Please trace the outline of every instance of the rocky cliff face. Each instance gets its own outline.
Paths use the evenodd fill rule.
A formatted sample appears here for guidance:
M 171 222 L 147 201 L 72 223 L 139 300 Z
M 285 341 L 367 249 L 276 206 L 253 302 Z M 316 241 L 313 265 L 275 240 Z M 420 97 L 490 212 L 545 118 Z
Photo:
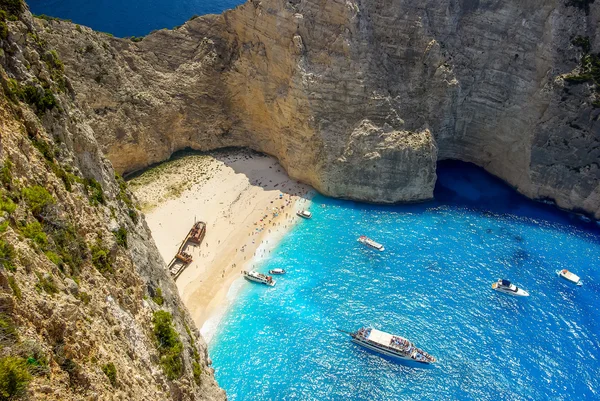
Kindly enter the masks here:
M 592 0 L 440 0 L 352 0 L 253 0 L 223 15 L 197 18 L 176 29 L 158 31 L 137 42 L 114 38 L 63 22 L 39 22 L 43 35 L 59 52 L 80 104 L 104 151 L 119 172 L 128 172 L 165 159 L 174 151 L 186 147 L 204 150 L 225 146 L 245 146 L 277 156 L 290 175 L 329 195 L 378 202 L 418 201 L 430 198 L 435 180 L 435 160 L 457 159 L 475 163 L 501 178 L 529 197 L 555 200 L 560 207 L 584 211 L 600 218 L 600 138 L 595 79 L 564 81 L 565 75 L 579 75 L 583 48 L 572 43 L 577 36 L 589 38 L 591 55 L 596 51 L 597 22 L 600 9 Z
M 225 400 L 224 392 L 216 385 L 204 343 L 178 296 L 176 287 L 168 276 L 142 215 L 137 211 L 124 182 L 116 177 L 111 165 L 103 156 L 85 116 L 73 102 L 75 94 L 69 80 L 64 77 L 62 64 L 40 34 L 31 16 L 18 1 L 0 1 L 0 224 L 0 399 L 13 399 L 20 396 L 35 400 Z

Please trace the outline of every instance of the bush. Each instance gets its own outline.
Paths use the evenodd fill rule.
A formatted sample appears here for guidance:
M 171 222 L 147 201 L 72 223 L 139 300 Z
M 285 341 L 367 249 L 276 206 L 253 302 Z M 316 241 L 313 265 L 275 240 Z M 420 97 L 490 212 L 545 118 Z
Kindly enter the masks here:
M 49 161 L 53 161 L 55 156 L 55 151 L 52 145 L 48 144 L 49 143 L 44 140 L 36 137 L 32 139 L 32 143 L 34 147 L 36 147 L 44 157 L 45 159 Z
M 0 21 L 0 40 L 4 40 L 8 38 L 8 28 L 7 24 L 3 21 Z
M 198 362 L 194 361 L 192 365 L 193 367 L 193 372 L 194 380 L 196 383 L 196 384 L 200 386 L 201 384 L 201 380 L 202 370 L 200 365 Z
M 8 276 L 8 283 L 13 293 L 17 299 L 21 299 L 22 297 L 22 293 L 17 283 L 15 278 L 12 276 Z
M 20 88 L 19 94 L 19 98 L 30 105 L 35 106 L 38 113 L 43 114 L 47 111 L 52 109 L 58 105 L 58 104 L 54 95 L 50 89 L 40 89 L 32 84 L 28 84 Z
M 11 318 L 5 314 L 0 314 L 0 344 L 4 346 L 11 345 L 17 342 L 18 336 L 15 325 Z
M 16 267 L 14 266 L 13 261 L 16 255 L 16 253 L 13 246 L 3 240 L 0 240 L 0 264 L 6 269 L 10 271 L 15 271 Z
M 0 196 L 0 210 L 4 211 L 10 214 L 11 214 L 15 211 L 17 206 L 16 205 L 12 200 L 4 195 L 3 194 L 1 198 Z
M 13 165 L 11 161 L 7 159 L 4 163 L 2 168 L 0 170 L 0 180 L 5 187 L 10 187 L 12 183 L 12 169 Z
M 116 387 L 117 382 L 117 378 L 116 374 L 117 374 L 115 365 L 111 362 L 107 364 L 106 364 L 101 368 L 104 373 L 108 378 L 110 382 L 113 387 Z
M 64 264 L 60 256 L 54 252 L 52 251 L 46 251 L 45 254 L 51 262 L 52 262 L 62 270 L 62 268 L 64 265 Z
M 44 60 L 49 68 L 52 69 L 62 72 L 64 71 L 64 65 L 60 59 L 56 51 L 54 50 L 50 50 L 44 54 Z
M 21 346 L 21 350 L 20 355 L 26 359 L 26 363 L 31 374 L 39 376 L 49 375 L 50 371 L 48 364 L 48 360 L 46 355 L 42 347 L 37 343 L 33 341 L 29 340 L 24 342 Z
M 178 378 L 183 374 L 183 368 L 182 351 L 183 347 L 178 334 L 175 330 L 172 324 L 172 315 L 168 312 L 160 310 L 154 313 L 153 317 L 154 331 L 157 346 L 160 356 L 160 363 L 166 376 L 170 381 Z
M 58 288 L 55 283 L 51 275 L 45 276 L 38 275 L 38 279 L 39 279 L 38 283 L 36 284 L 36 288 L 40 293 L 42 290 L 51 295 L 55 294 L 59 292 Z
M 9 400 L 24 394 L 31 378 L 26 362 L 23 358 L 11 356 L 6 356 L 1 358 L 0 359 L 0 399 Z
M 120 227 L 114 234 L 118 245 L 124 247 L 126 250 L 128 246 L 127 241 L 127 232 L 126 228 L 122 227 Z
M 90 248 L 92 255 L 92 263 L 101 274 L 112 273 L 113 271 L 112 263 L 109 250 L 103 247 L 101 241 L 98 241 L 96 244 L 91 246 Z
M 71 267 L 71 275 L 75 276 L 79 274 L 80 268 L 84 257 L 87 253 L 87 246 L 82 237 L 78 235 L 74 226 L 70 224 L 62 223 L 48 230 L 48 232 L 53 241 L 55 246 L 54 250 L 58 255 L 63 263 Z
M 105 200 L 102 187 L 98 181 L 93 178 L 89 178 L 84 181 L 85 188 L 88 195 L 89 199 L 91 205 L 96 206 L 100 204 L 105 204 Z
M 152 296 L 152 299 L 157 305 L 162 306 L 164 303 L 164 299 L 162 295 L 162 291 L 160 287 L 156 289 L 155 292 L 154 296 Z
M 51 204 L 55 203 L 55 201 L 51 194 L 44 188 L 40 186 L 34 186 L 32 187 L 24 188 L 22 192 L 23 197 L 25 200 L 34 216 L 39 216 L 43 212 L 45 208 Z
M 9 17 L 10 15 L 17 16 L 21 14 L 23 12 L 24 8 L 24 4 L 23 0 L 0 0 L 0 9 L 4 10 L 8 13 Z
M 47 235 L 42 231 L 42 226 L 39 222 L 35 221 L 35 222 L 30 223 L 25 226 L 21 228 L 21 233 L 27 238 L 33 240 L 35 244 L 39 245 L 40 247 L 45 248 L 48 244 Z

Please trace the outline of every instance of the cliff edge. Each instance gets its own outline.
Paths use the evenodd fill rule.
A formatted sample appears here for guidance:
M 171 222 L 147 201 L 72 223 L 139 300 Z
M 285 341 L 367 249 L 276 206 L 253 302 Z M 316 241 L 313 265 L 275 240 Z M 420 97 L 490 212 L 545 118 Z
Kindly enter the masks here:
M 227 146 L 244 146 L 276 156 L 291 176 L 308 183 L 327 195 L 376 202 L 416 201 L 431 198 L 437 160 L 456 159 L 478 164 L 533 199 L 551 199 L 564 208 L 586 212 L 600 219 L 598 99 L 595 74 L 597 23 L 600 8 L 591 0 L 426 1 L 408 0 L 378 1 L 252 0 L 222 15 L 195 18 L 177 29 L 156 31 L 140 40 L 118 39 L 64 22 L 38 21 L 42 34 L 58 51 L 75 90 L 76 97 L 103 150 L 119 172 L 131 172 L 167 158 L 175 151 L 187 147 L 206 150 Z

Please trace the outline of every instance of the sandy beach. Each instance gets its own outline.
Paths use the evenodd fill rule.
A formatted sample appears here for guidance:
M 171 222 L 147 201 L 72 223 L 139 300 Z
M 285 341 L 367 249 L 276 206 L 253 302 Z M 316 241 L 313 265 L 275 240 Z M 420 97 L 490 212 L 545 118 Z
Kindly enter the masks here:
M 194 245 L 188 247 L 186 251 L 192 255 L 193 261 L 176 280 L 179 292 L 197 325 L 209 337 L 229 302 L 227 295 L 232 284 L 241 277 L 240 270 L 251 269 L 253 264 L 268 256 L 271 250 L 282 236 L 298 221 L 296 211 L 308 207 L 313 192 L 310 187 L 289 178 L 275 158 L 244 150 L 230 150 L 206 154 L 193 154 L 182 156 L 153 168 L 130 180 L 129 184 L 139 201 L 159 250 L 166 264 L 172 259 L 195 221 L 204 221 L 207 225 L 206 237 L 200 246 Z

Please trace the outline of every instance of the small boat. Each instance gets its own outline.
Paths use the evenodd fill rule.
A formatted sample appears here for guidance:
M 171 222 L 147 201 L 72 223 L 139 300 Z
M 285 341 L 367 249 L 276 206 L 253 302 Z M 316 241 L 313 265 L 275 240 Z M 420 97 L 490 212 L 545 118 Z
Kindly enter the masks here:
M 577 285 L 578 286 L 582 286 L 582 283 L 580 277 L 566 269 L 563 269 L 556 272 L 558 276 L 559 276 Z
M 498 281 L 492 284 L 492 288 L 497 291 L 506 294 L 516 296 L 529 296 L 530 294 L 526 291 L 516 286 L 509 281 L 503 279 L 499 279 Z
M 349 333 L 353 342 L 366 348 L 384 355 L 407 361 L 412 361 L 427 365 L 436 362 L 436 358 L 421 349 L 416 347 L 412 342 L 400 336 L 394 335 L 371 328 L 363 327 L 353 333 Z
M 286 270 L 280 268 L 276 268 L 276 269 L 269 270 L 269 274 L 276 275 L 281 275 L 286 274 Z
M 308 211 L 304 210 L 300 210 L 302 211 L 297 211 L 296 215 L 297 214 L 300 217 L 307 219 L 311 219 L 312 217 L 312 213 Z
M 276 282 L 273 280 L 271 276 L 267 276 L 263 274 L 259 273 L 255 271 L 242 271 L 242 273 L 247 280 L 263 284 L 270 286 L 274 286 Z
M 363 235 L 358 238 L 358 242 L 359 242 L 372 248 L 380 251 L 384 251 L 384 246 L 378 243 Z

